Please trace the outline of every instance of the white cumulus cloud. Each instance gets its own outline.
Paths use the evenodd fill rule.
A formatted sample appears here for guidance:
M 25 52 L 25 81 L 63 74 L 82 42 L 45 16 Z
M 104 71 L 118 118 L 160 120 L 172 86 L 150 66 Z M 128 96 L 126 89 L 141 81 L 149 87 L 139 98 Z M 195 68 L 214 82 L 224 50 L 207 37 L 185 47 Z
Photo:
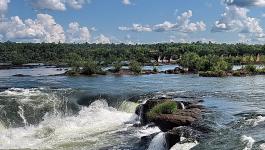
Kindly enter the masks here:
M 17 40 L 21 41 L 34 42 L 48 42 L 48 43 L 52 42 L 56 42 L 56 43 L 60 42 L 64 42 L 65 40 L 64 30 L 63 30 L 62 26 L 56 23 L 53 17 L 47 14 L 38 14 L 36 20 L 28 19 L 24 21 L 17 16 L 13 17 L 12 17 L 7 21 L 0 22 L 0 33 L 5 40 L 12 40 L 17 41 Z
M 69 24 L 69 29 L 67 31 L 67 42 L 76 43 L 81 43 L 90 42 L 91 38 L 91 31 L 87 28 L 89 27 L 80 27 L 79 23 L 75 22 L 73 22 Z
M 103 44 L 107 44 L 111 43 L 111 42 L 110 38 L 105 36 L 106 35 L 101 34 L 96 38 L 95 43 L 99 44 L 99 43 Z
M 63 11 L 67 9 L 67 5 L 68 6 L 74 9 L 81 9 L 83 6 L 84 5 L 90 2 L 90 0 L 31 0 L 32 5 L 34 8 L 41 9 L 47 9 L 52 10 Z
M 265 0 L 224 0 L 226 4 L 231 5 L 235 5 L 241 7 L 247 7 L 252 6 L 265 7 Z
M 153 25 L 153 26 L 137 24 L 133 24 L 132 27 L 119 27 L 119 30 L 123 31 L 127 31 L 144 32 L 152 32 L 150 31 L 158 32 L 171 31 L 175 31 L 185 33 L 195 32 L 200 31 L 205 31 L 206 29 L 206 25 L 203 21 L 195 22 L 191 22 L 192 12 L 191 10 L 187 10 L 189 11 L 182 13 L 179 17 L 178 15 L 176 23 L 172 23 L 168 21 L 166 21 L 160 24 Z
M 131 1 L 129 0 L 122 0 L 122 3 L 125 5 L 131 5 Z
M 263 30 L 258 19 L 257 18 L 249 17 L 248 14 L 249 10 L 246 8 L 239 7 L 235 6 L 226 6 L 225 11 L 221 16 L 221 18 L 217 21 L 215 23 L 212 29 L 213 32 L 231 31 L 235 31 L 243 33 L 263 33 Z
M 10 3 L 10 0 L 0 0 L 0 14 L 1 16 L 5 14 L 4 13 L 8 10 L 8 3 Z
M 57 43 L 61 42 L 74 43 L 80 43 L 91 42 L 91 37 L 92 37 L 91 33 L 93 30 L 87 27 L 83 27 L 78 24 L 80 23 L 74 22 L 70 23 L 66 31 L 61 25 L 57 23 L 53 17 L 47 14 L 37 14 L 36 19 L 28 19 L 24 20 L 17 16 L 12 17 L 3 21 L 0 21 L 0 34 L 1 40 L 7 41 L 8 40 L 22 42 L 43 42 L 50 43 L 54 42 Z M 98 40 L 107 43 L 111 42 L 103 35 L 98 38 Z

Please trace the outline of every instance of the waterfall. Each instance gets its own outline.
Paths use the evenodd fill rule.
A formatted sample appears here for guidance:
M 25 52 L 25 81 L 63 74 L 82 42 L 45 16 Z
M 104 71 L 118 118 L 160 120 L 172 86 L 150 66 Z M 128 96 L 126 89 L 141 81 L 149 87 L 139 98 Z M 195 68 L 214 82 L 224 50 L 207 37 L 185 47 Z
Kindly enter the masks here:
M 181 107 L 181 109 L 184 110 L 185 109 L 185 105 L 181 102 L 180 101 Z
M 160 133 L 153 138 L 148 148 L 148 150 L 165 150 L 167 149 L 167 145 L 165 135 L 166 134 L 162 132 Z
M 29 125 L 28 124 L 28 123 L 24 115 L 24 110 L 22 106 L 18 106 L 19 110 L 18 113 L 21 118 L 22 119 L 25 126 Z

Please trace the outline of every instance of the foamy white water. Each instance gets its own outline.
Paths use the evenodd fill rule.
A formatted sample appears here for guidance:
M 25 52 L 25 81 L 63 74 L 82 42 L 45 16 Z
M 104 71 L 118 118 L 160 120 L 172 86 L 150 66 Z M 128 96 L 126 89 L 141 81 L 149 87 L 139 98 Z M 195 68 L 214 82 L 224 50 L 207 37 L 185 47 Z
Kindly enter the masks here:
M 254 127 L 258 125 L 259 125 L 259 123 L 265 122 L 265 117 L 263 116 L 257 116 L 256 118 L 250 119 L 247 120 L 247 123 L 252 125 Z
M 189 150 L 193 148 L 194 147 L 199 144 L 197 141 L 193 141 L 193 142 L 177 143 L 172 147 L 171 146 L 170 150 Z M 183 137 L 180 138 L 181 142 L 182 142 L 187 139 Z
M 162 133 L 157 134 L 152 140 L 148 148 L 148 150 L 166 150 L 167 148 L 166 140 L 165 137 L 165 133 L 161 132 Z
M 245 148 L 242 150 L 251 150 L 253 145 L 255 142 L 255 141 L 252 137 L 244 135 L 241 137 L 241 143 L 242 141 L 245 145 Z
M 265 143 L 264 143 L 259 146 L 260 150 L 265 150 Z
M 61 117 L 58 115 L 48 114 L 43 117 L 43 121 L 37 126 L 29 126 L 17 128 L 12 128 L 0 130 L 0 149 L 27 149 L 25 148 L 34 149 L 71 149 L 74 147 L 81 147 L 88 149 L 95 149 L 95 147 L 99 147 L 106 144 L 104 140 L 104 135 L 106 132 L 116 130 L 122 128 L 125 122 L 129 120 L 132 114 L 118 111 L 112 107 L 108 107 L 107 102 L 100 100 L 94 102 L 88 107 L 83 107 L 79 114 L 75 116 Z M 109 142 L 112 142 L 111 139 L 108 139 Z

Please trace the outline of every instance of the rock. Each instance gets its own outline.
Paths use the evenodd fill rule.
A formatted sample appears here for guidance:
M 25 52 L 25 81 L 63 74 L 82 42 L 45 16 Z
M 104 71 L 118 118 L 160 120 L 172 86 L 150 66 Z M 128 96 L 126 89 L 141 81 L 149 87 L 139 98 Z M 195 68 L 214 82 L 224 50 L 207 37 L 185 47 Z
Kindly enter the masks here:
M 174 128 L 171 130 L 167 132 L 166 132 L 165 136 L 168 147 L 172 147 L 173 146 L 177 143 L 181 142 L 181 138 L 184 137 L 187 139 L 191 139 L 196 140 L 203 136 L 203 133 L 199 131 L 197 131 L 197 130 L 190 127 L 180 126 L 182 127 L 178 127 Z
M 157 116 L 151 120 L 153 122 L 159 127 L 161 131 L 165 132 L 170 130 L 174 128 L 174 127 L 185 126 L 189 126 L 196 121 L 201 117 L 201 110 L 196 108 L 194 108 L 192 109 L 180 110 L 173 114 L 161 114 Z
M 176 69 L 170 69 L 165 71 L 165 74 L 174 74 L 185 73 L 186 71 L 179 67 L 174 68 Z
M 30 77 L 30 75 L 19 74 L 16 74 L 12 76 L 19 77 Z
M 160 100 L 149 100 L 145 102 L 147 103 L 143 104 L 142 104 L 138 106 L 137 107 L 135 112 L 139 117 L 140 115 L 140 121 L 142 125 L 146 125 L 146 124 L 150 123 L 150 121 L 147 117 L 147 113 L 155 106 L 164 102 L 169 101 L 174 101 L 171 99 L 164 99 Z M 181 107 L 181 103 L 176 101 L 175 101 L 177 104 L 178 108 L 181 108 L 180 105 Z

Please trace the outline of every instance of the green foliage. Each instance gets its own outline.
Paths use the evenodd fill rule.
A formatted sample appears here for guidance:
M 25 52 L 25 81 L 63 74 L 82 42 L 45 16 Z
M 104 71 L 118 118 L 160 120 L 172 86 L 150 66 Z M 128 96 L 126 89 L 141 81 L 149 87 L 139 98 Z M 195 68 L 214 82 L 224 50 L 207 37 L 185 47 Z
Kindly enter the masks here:
M 248 72 L 252 73 L 256 73 L 257 71 L 257 70 L 256 66 L 252 65 L 247 65 L 244 67 L 244 71 L 245 70 Z
M 48 63 L 57 65 L 58 64 L 68 64 L 71 66 L 77 66 L 88 59 L 94 60 L 97 64 L 104 65 L 109 65 L 120 59 L 125 60 L 135 60 L 142 64 L 145 63 L 149 63 L 152 61 L 158 61 L 158 57 L 168 59 L 173 58 L 183 66 L 188 68 L 192 71 L 205 70 L 211 70 L 211 68 L 214 58 L 221 58 L 230 64 L 252 64 L 257 62 L 257 55 L 259 59 L 258 63 L 265 63 L 265 45 L 228 44 L 221 44 L 196 42 L 192 43 L 168 43 L 127 45 L 125 44 L 90 44 L 86 43 L 82 44 L 54 43 L 20 43 L 6 42 L 4 43 L 0 43 L 0 63 L 11 63 L 15 64 L 30 63 Z M 221 67 L 222 69 L 227 67 Z
M 200 56 L 195 53 L 185 53 L 181 59 L 180 64 L 182 67 L 190 69 L 188 70 L 191 71 L 212 71 L 216 72 L 223 71 L 228 71 L 232 70 L 232 65 L 223 59 L 215 55 L 209 55 L 200 57 Z
M 199 55 L 195 53 L 191 52 L 192 53 L 185 53 L 182 57 L 180 63 L 181 66 L 185 68 L 188 68 L 190 72 L 191 71 L 199 71 L 201 63 L 201 59 Z
M 153 72 L 158 73 L 159 71 L 157 67 L 153 67 Z
M 231 71 L 233 66 L 227 62 L 222 59 L 218 59 L 215 63 L 214 61 L 214 64 L 211 68 L 212 71 Z
M 150 110 L 147 114 L 147 115 L 150 119 L 154 119 L 157 115 L 164 114 L 172 114 L 176 112 L 177 112 L 178 108 L 177 107 L 177 103 L 173 101 L 168 101 L 164 102 L 160 104 L 157 105 Z
M 81 70 L 81 74 L 86 75 L 100 74 L 104 74 L 104 72 L 102 70 L 100 65 L 99 65 L 94 61 L 90 60 L 86 60 L 82 65 L 83 69 Z
M 81 56 L 79 54 L 73 53 L 69 53 L 69 54 L 64 57 L 66 58 L 64 58 L 69 66 L 74 67 L 79 67 L 81 64 L 83 60 Z
M 132 61 L 131 63 L 130 61 L 129 68 L 132 72 L 133 72 L 137 74 L 140 74 L 142 70 L 142 67 L 140 63 L 136 61 Z
M 119 61 L 118 61 L 113 64 L 114 70 L 112 71 L 116 72 L 119 72 L 120 71 L 122 67 L 122 63 Z

